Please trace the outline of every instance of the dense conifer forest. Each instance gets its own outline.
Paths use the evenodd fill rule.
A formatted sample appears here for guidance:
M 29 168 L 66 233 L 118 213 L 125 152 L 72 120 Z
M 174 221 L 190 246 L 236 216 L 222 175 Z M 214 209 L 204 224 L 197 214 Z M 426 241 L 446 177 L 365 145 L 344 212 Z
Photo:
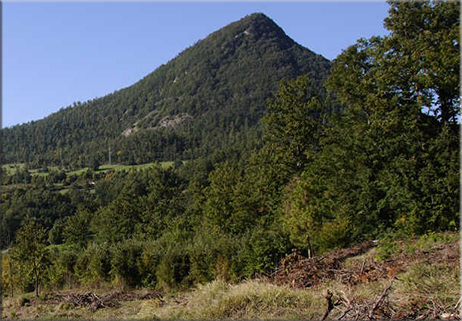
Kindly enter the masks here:
M 8 128 L 3 131 L 3 164 L 25 162 L 34 167 L 55 165 L 73 169 L 91 166 L 93 162 L 108 162 L 108 149 L 112 148 L 114 161 L 124 164 L 140 164 L 156 161 L 187 160 L 208 156 L 218 150 L 230 149 L 249 150 L 259 145 L 260 128 L 258 124 L 266 108 L 266 99 L 272 96 L 280 80 L 291 79 L 304 74 L 309 75 L 314 87 L 321 88 L 330 68 L 329 61 L 294 42 L 268 16 L 256 13 L 248 16 L 217 31 L 197 43 L 135 84 L 104 97 L 83 103 L 79 102 L 41 120 Z
M 389 16 L 383 21 L 390 34 L 359 40 L 331 62 L 292 41 L 272 20 L 262 14 L 252 14 L 211 34 L 132 86 L 94 100 L 68 107 L 42 120 L 2 130 L 3 142 L 3 165 L 1 194 L 3 267 L 2 274 L 3 295 L 28 292 L 107 285 L 175 291 L 217 280 L 236 282 L 273 272 L 283 259 L 294 251 L 310 258 L 370 240 L 388 240 L 459 230 L 460 110 L 460 2 L 416 2 L 390 2 Z M 108 147 L 112 152 L 112 164 L 108 164 Z

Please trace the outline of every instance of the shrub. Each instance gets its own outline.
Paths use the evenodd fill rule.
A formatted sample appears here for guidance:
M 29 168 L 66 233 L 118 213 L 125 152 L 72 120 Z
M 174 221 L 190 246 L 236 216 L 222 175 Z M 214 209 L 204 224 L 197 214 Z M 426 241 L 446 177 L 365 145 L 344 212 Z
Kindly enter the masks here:
M 84 283 L 90 285 L 96 285 L 109 280 L 109 273 L 111 269 L 111 265 L 109 245 L 105 243 L 93 243 L 95 242 L 89 244 L 85 250 L 78 256 L 75 268 L 76 276 Z
M 133 286 L 140 285 L 142 276 L 141 276 L 138 265 L 138 261 L 139 261 L 142 253 L 143 247 L 141 242 L 132 240 L 125 240 L 114 245 L 111 249 L 111 274 L 128 286 Z
M 271 272 L 285 255 L 289 252 L 292 246 L 287 235 L 277 229 L 268 229 L 258 228 L 242 236 L 239 243 L 239 250 L 233 257 L 233 266 L 236 274 L 251 278 L 262 272 Z M 241 265 L 239 269 L 237 266 Z
M 230 269 L 230 262 L 231 254 L 236 250 L 237 242 L 229 236 L 225 234 L 207 230 L 205 231 L 199 231 L 195 236 L 191 243 L 187 248 L 189 255 L 191 267 L 190 268 L 189 280 L 192 282 L 197 283 L 209 282 L 217 278 L 225 280 L 233 279 Z

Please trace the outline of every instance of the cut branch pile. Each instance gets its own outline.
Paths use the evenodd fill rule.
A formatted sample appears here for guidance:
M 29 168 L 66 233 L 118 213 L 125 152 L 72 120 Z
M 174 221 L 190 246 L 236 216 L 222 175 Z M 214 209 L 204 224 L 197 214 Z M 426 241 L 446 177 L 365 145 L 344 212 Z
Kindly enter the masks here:
M 94 293 L 89 292 L 85 293 L 75 293 L 65 294 L 61 295 L 60 300 L 66 302 L 73 304 L 75 306 L 88 307 L 91 311 L 95 311 L 102 308 L 115 308 L 120 306 L 119 300 L 120 301 L 147 300 L 159 299 L 163 303 L 163 296 L 158 292 L 149 292 L 145 293 L 129 292 L 114 292 L 104 295 L 98 295 Z
M 393 282 L 395 278 L 392 278 L 388 286 L 384 290 L 380 296 L 371 300 L 355 298 L 350 298 L 344 293 L 338 298 L 335 304 L 328 302 L 328 308 L 326 311 L 324 319 L 326 319 L 327 315 L 332 311 L 330 315 L 332 319 L 339 320 L 374 320 L 393 319 L 394 312 L 388 301 L 388 296 Z
M 343 249 L 332 252 L 327 255 L 308 259 L 301 256 L 295 251 L 291 254 L 282 260 L 279 269 L 269 276 L 271 281 L 279 285 L 288 284 L 293 287 L 304 288 L 310 287 L 330 279 L 334 279 L 341 276 L 349 280 L 349 271 L 342 268 L 341 263 L 350 257 L 359 255 L 367 251 L 375 245 L 371 242 L 367 242 L 347 249 Z
M 348 289 L 352 289 L 355 284 L 390 280 L 389 285 L 385 287 L 382 293 L 374 298 L 366 298 L 360 295 L 346 294 L 342 291 L 333 294 L 329 289 L 325 295 L 326 307 L 321 320 L 375 320 L 379 319 L 406 320 L 442 319 L 451 320 L 461 320 L 460 310 L 462 305 L 462 297 L 455 306 L 430 297 L 422 296 L 417 299 L 398 301 L 394 298 L 389 299 L 393 282 L 396 279 L 400 280 L 398 274 L 407 270 L 417 264 L 442 264 L 456 268 L 459 266 L 460 255 L 458 242 L 429 248 L 417 249 L 411 253 L 410 251 L 404 251 L 380 262 L 372 255 L 363 256 L 345 264 L 347 258 L 363 254 L 375 245 L 371 242 L 346 249 L 331 252 L 322 257 L 306 258 L 295 252 L 283 259 L 278 269 L 272 274 L 264 278 L 271 282 L 281 285 L 286 285 L 299 288 L 308 288 L 334 280 L 346 285 Z
M 434 320 L 438 319 L 449 320 L 461 320 L 459 306 L 461 299 L 456 306 L 442 306 L 431 300 L 431 304 L 419 305 L 417 303 L 413 306 L 402 309 L 398 307 L 393 307 L 389 300 L 389 296 L 393 282 L 397 278 L 393 277 L 390 281 L 389 285 L 385 288 L 380 296 L 372 299 L 368 299 L 352 296 L 348 297 L 342 290 L 340 295 L 335 295 L 328 290 L 325 298 L 327 302 L 326 310 L 321 320 L 387 320 L 385 319 L 394 320 Z
M 392 258 L 379 262 L 375 258 L 371 257 L 362 261 L 362 263 L 346 268 L 343 263 L 347 258 L 359 255 L 364 253 L 375 246 L 373 242 L 368 242 L 350 248 L 334 251 L 324 256 L 309 258 L 305 258 L 295 251 L 282 260 L 278 269 L 268 277 L 270 281 L 279 285 L 288 285 L 299 288 L 307 288 L 326 281 L 335 279 L 344 284 L 353 285 L 360 283 L 367 283 L 392 277 L 399 273 L 407 270 L 410 266 L 416 262 L 420 262 L 432 264 L 439 263 L 443 263 L 454 266 L 459 264 L 460 256 L 458 243 L 448 245 L 435 248 L 431 251 L 419 250 L 413 253 L 403 253 Z
M 62 296 L 63 301 L 70 303 L 76 306 L 87 307 L 92 311 L 95 311 L 102 308 L 114 308 L 119 306 L 119 301 L 115 298 L 117 293 L 112 293 L 105 295 L 100 296 L 94 293 L 89 292 L 85 293 L 76 293 L 66 294 Z

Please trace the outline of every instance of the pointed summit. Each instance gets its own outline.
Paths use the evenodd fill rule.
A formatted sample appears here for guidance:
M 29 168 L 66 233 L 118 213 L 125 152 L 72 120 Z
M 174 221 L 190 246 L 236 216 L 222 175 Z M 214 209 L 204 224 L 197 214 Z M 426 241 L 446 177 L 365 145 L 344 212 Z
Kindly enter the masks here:
M 203 40 L 221 38 L 238 39 L 244 37 L 250 38 L 251 40 L 256 41 L 259 39 L 266 40 L 272 39 L 277 41 L 285 49 L 296 43 L 289 37 L 284 32 L 275 22 L 263 13 L 253 13 L 235 22 L 233 22 L 213 33 Z
M 283 30 L 271 19 L 263 13 L 254 13 L 247 16 L 236 22 L 236 24 L 240 24 L 246 28 L 247 33 L 253 34 L 257 37 L 287 37 Z
M 257 12 L 250 14 L 246 16 L 239 20 L 245 20 L 262 21 L 267 21 L 272 22 L 274 23 L 271 18 L 268 17 L 268 16 L 261 12 Z

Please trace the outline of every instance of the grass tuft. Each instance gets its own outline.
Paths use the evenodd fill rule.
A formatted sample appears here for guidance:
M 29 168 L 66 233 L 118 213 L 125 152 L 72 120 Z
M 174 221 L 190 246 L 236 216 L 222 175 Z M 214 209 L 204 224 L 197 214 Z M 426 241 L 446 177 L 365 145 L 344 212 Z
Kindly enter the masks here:
M 455 305 L 459 297 L 459 291 L 460 273 L 459 268 L 453 269 L 455 268 L 443 264 L 431 265 L 427 263 L 421 263 L 413 266 L 407 271 L 400 276 L 397 284 L 396 293 L 409 298 L 431 301 L 436 301 L 444 306 Z
M 183 301 L 177 299 L 178 303 L 159 308 L 155 313 L 160 319 L 263 319 L 267 320 L 274 319 L 315 319 L 320 317 L 318 306 L 323 304 L 322 295 L 316 295 L 309 291 L 275 285 L 255 280 L 251 280 L 235 285 L 230 285 L 222 281 L 216 281 L 203 285 L 198 286 L 196 290 L 188 294 Z

